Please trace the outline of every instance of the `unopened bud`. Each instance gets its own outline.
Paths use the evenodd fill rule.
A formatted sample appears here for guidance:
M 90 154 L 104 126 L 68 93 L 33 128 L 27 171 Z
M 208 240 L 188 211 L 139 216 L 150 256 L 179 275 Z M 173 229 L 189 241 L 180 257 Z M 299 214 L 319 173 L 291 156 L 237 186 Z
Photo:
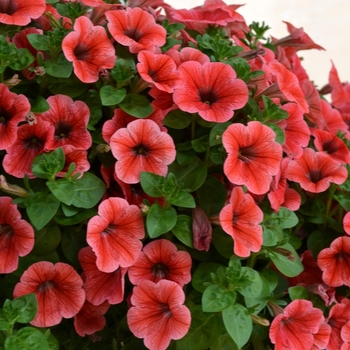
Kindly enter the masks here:
M 252 320 L 255 324 L 258 324 L 264 326 L 269 326 L 270 324 L 269 320 L 266 319 L 253 314 L 250 314 L 250 316 Z
M 5 80 L 3 83 L 10 89 L 19 84 L 22 81 L 19 78 L 18 74 L 15 74 L 12 78 Z
M 267 303 L 268 308 L 270 309 L 272 313 L 275 317 L 280 314 L 284 312 L 284 309 L 270 300 Z
M 42 76 L 46 74 L 46 71 L 44 67 L 42 66 L 38 66 L 34 68 L 34 73 L 38 76 Z
M 193 209 L 192 214 L 192 220 L 193 240 L 193 244 L 195 249 L 209 251 L 210 245 L 212 238 L 212 227 L 210 222 L 206 214 L 201 208 L 197 206 L 197 207 Z
M 6 193 L 19 197 L 26 198 L 30 196 L 29 192 L 19 186 L 15 185 L 10 185 L 12 184 L 7 183 L 6 178 L 2 175 L 0 175 L 0 190 L 1 190 Z
M 274 248 L 273 251 L 283 256 L 287 257 L 288 260 L 293 261 L 295 260 L 295 258 L 294 254 L 290 251 L 284 248 L 278 247 L 276 248 Z
M 108 153 L 110 150 L 110 146 L 106 144 L 100 144 L 96 146 L 95 151 L 97 153 Z
M 29 112 L 26 116 L 26 120 L 30 126 L 37 124 L 37 120 L 35 114 L 33 112 Z

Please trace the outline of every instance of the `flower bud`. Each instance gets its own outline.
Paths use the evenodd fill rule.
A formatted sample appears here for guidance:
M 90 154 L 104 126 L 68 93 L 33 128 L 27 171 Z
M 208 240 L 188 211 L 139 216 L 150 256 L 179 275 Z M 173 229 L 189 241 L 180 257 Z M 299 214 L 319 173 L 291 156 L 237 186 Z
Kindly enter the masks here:
M 17 196 L 19 197 L 26 198 L 30 196 L 29 192 L 19 186 L 15 185 L 10 185 L 12 184 L 7 183 L 6 178 L 2 175 L 0 175 L 0 190 L 11 195 Z
M 193 241 L 194 247 L 198 250 L 202 250 L 209 251 L 210 245 L 212 238 L 212 227 L 210 222 L 206 214 L 201 208 L 197 206 L 192 212 L 192 219 Z

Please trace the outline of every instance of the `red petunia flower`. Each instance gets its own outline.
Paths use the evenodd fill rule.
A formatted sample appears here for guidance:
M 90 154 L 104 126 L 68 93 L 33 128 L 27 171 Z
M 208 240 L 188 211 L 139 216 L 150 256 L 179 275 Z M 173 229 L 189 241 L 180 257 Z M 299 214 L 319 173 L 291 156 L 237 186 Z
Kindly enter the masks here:
M 331 309 L 327 318 L 327 322 L 332 328 L 330 337 L 327 346 L 327 350 L 340 350 L 344 342 L 341 336 L 341 332 L 342 328 L 350 319 L 350 300 L 346 298 L 343 298 L 340 303 L 335 304 Z
M 105 14 L 109 23 L 108 24 L 108 29 L 115 40 L 122 45 L 128 46 L 131 53 L 138 53 L 142 50 L 154 50 L 156 46 L 163 46 L 166 41 L 166 32 L 165 28 L 158 24 L 156 24 L 154 17 L 149 13 L 138 7 L 133 8 L 127 7 L 125 11 L 120 10 L 108 11 Z
M 202 64 L 194 61 L 190 61 L 182 63 L 178 70 L 182 72 L 183 82 L 179 87 L 175 89 L 173 96 L 174 101 L 181 110 L 191 113 L 197 113 L 206 121 L 223 123 L 234 117 L 234 110 L 244 107 L 248 100 L 248 89 L 245 83 L 241 80 L 236 78 L 236 73 L 231 66 L 220 62 L 210 62 Z
M 85 293 L 82 287 L 83 281 L 73 267 L 65 263 L 56 263 L 55 265 L 46 261 L 42 261 L 33 264 L 24 272 L 20 279 L 20 282 L 16 284 L 13 294 L 15 298 L 31 293 L 35 293 L 38 301 L 38 312 L 31 324 L 37 327 L 49 327 L 59 324 L 63 318 L 70 318 L 76 315 L 84 304 L 85 298 Z
M 31 106 L 27 98 L 23 95 L 18 95 L 10 91 L 5 84 L 0 84 L 0 150 L 4 150 L 10 148 L 15 142 L 17 138 L 17 134 L 18 126 L 19 122 L 25 121 L 26 116 L 30 111 Z
M 350 84 L 348 83 L 342 83 L 340 79 L 336 68 L 333 62 L 332 61 L 332 66 L 331 70 L 329 74 L 329 84 L 331 88 L 331 92 L 332 104 L 335 108 L 343 108 L 349 105 L 350 93 Z
M 182 84 L 181 73 L 177 70 L 177 66 L 172 58 L 164 54 L 155 54 L 151 52 L 147 51 L 141 51 L 138 55 L 138 60 L 139 62 L 136 66 L 139 73 L 143 80 L 152 84 L 157 88 L 168 93 L 172 93 L 176 87 Z
M 275 344 L 275 350 L 287 350 L 291 349 L 296 350 L 302 350 L 311 349 L 314 343 L 315 338 L 315 334 L 317 334 L 324 319 L 322 311 L 318 308 L 314 308 L 311 302 L 307 300 L 303 300 L 295 299 L 286 307 L 282 313 L 275 317 L 270 326 L 269 336 L 272 343 Z
M 168 170 L 167 166 L 174 161 L 176 154 L 175 147 L 172 138 L 166 133 L 161 131 L 158 125 L 153 120 L 139 119 L 128 124 L 126 128 L 122 128 L 116 131 L 111 138 L 110 143 L 111 150 L 115 158 L 118 160 L 115 167 L 116 174 L 119 179 L 126 183 L 132 184 L 140 182 L 140 174 L 142 171 L 151 172 L 160 175 L 165 176 Z
M 50 135 L 53 135 L 53 127 L 47 122 L 38 117 L 37 120 L 37 124 L 32 125 L 26 124 L 21 125 L 18 129 L 17 135 L 18 135 L 16 142 L 7 150 L 8 154 L 6 154 L 3 160 L 3 166 L 6 172 L 11 175 L 22 179 L 26 173 L 30 179 L 34 177 L 31 171 L 31 165 L 36 155 L 40 154 L 47 150 L 47 146 L 50 141 Z
M 323 272 L 322 278 L 325 283 L 330 286 L 337 287 L 343 285 L 350 286 L 350 237 L 346 236 L 336 238 L 331 244 L 330 247 L 322 250 L 318 253 L 317 263 L 319 267 Z
M 47 101 L 50 106 L 49 110 L 41 114 L 42 119 L 50 123 L 54 128 L 54 132 L 51 139 L 51 142 L 47 145 L 48 149 L 52 150 L 66 145 L 70 145 L 83 150 L 87 150 L 92 145 L 92 139 L 90 134 L 87 129 L 87 125 L 90 117 L 90 111 L 88 106 L 82 101 L 74 101 L 68 96 L 59 94 L 54 96 L 50 96 Z
M 189 329 L 191 321 L 191 315 L 189 309 L 183 305 L 185 298 L 185 294 L 179 285 L 173 281 L 161 280 L 156 284 L 151 281 L 142 281 L 139 285 L 134 287 L 131 299 L 132 307 L 128 310 L 127 317 L 127 323 L 132 333 L 139 338 L 144 338 L 144 343 L 147 348 L 151 349 L 164 350 L 169 346 L 171 339 L 178 340 L 185 336 Z
M 345 323 L 341 329 L 341 337 L 344 342 L 342 345 L 340 350 L 350 350 L 350 321 L 349 321 Z
M 234 239 L 234 253 L 241 257 L 248 257 L 251 251 L 258 252 L 261 248 L 263 242 L 262 229 L 261 223 L 263 219 L 263 212 L 255 202 L 251 195 L 244 193 L 241 187 L 234 187 L 232 191 L 229 203 L 220 211 L 219 218 L 222 229 Z
M 230 182 L 236 185 L 245 185 L 249 191 L 255 194 L 263 194 L 268 192 L 272 180 L 272 176 L 276 175 L 280 170 L 280 164 L 282 157 L 282 146 L 275 141 L 275 133 L 268 127 L 257 121 L 252 121 L 246 126 L 239 123 L 230 125 L 225 131 L 222 138 L 224 147 L 228 154 L 224 164 L 224 172 Z
M 182 286 L 190 282 L 191 278 L 191 271 L 192 262 L 190 254 L 184 251 L 178 251 L 176 246 L 171 242 L 165 239 L 160 239 L 148 243 L 140 254 L 137 261 L 128 269 L 128 275 L 131 282 L 136 285 L 147 279 L 156 283 L 163 279 L 171 280 Z
M 173 59 L 177 66 L 178 67 L 183 63 L 189 61 L 196 61 L 202 64 L 209 62 L 210 62 L 210 58 L 199 50 L 191 47 L 185 47 L 180 50 L 182 51 L 178 51 L 179 45 L 175 45 L 170 49 L 163 54 L 167 55 Z
M 16 270 L 18 266 L 18 256 L 22 257 L 28 255 L 34 247 L 34 231 L 31 225 L 25 220 L 21 219 L 21 215 L 17 208 L 17 204 L 12 204 L 12 198 L 4 196 L 0 197 L 0 274 L 6 273 L 10 273 Z
M 321 100 L 321 111 L 323 119 L 324 119 L 325 125 L 324 129 L 328 131 L 329 131 L 335 135 L 340 131 L 343 133 L 348 134 L 348 126 L 345 121 L 344 121 L 340 112 L 335 108 L 333 108 L 331 104 L 326 101 L 322 99 Z
M 330 335 L 332 330 L 331 326 L 326 323 L 321 323 L 320 327 L 317 333 L 314 334 L 314 342 L 313 347 L 309 350 L 319 350 L 327 348 L 330 339 Z
M 318 151 L 323 152 L 327 154 L 332 158 L 341 163 L 345 165 L 346 164 L 350 163 L 350 153 L 348 148 L 344 142 L 340 138 L 333 134 L 327 131 L 314 128 L 310 128 L 312 134 L 315 138 L 314 143 L 315 146 Z
M 349 235 L 350 235 L 350 212 L 346 213 L 343 219 L 343 227 L 345 232 Z
M 292 160 L 289 164 L 287 172 L 287 179 L 299 183 L 302 188 L 308 192 L 317 193 L 323 192 L 328 189 L 331 183 L 341 184 L 345 182 L 348 174 L 346 168 L 339 162 L 322 152 L 316 152 L 310 148 L 305 148 L 302 157 L 296 160 Z
M 96 306 L 92 304 L 87 301 L 86 300 L 81 309 L 74 317 L 74 327 L 77 333 L 82 337 L 93 334 L 98 331 L 102 330 L 106 324 L 106 320 L 104 315 L 108 310 L 110 306 L 109 302 L 104 302 L 103 304 Z
M 40 17 L 44 13 L 46 4 L 46 0 L 0 0 L 0 23 L 12 25 L 24 26 L 30 23 L 31 19 L 35 19 Z
M 129 205 L 126 200 L 119 198 L 108 198 L 101 203 L 98 208 L 98 215 L 91 218 L 88 223 L 86 240 L 96 255 L 97 258 L 96 263 L 97 267 L 100 271 L 109 273 L 115 271 L 120 267 L 129 267 L 135 263 L 142 248 L 142 244 L 140 240 L 145 236 L 144 225 L 140 209 L 134 205 Z
M 106 30 L 101 26 L 94 26 L 92 22 L 85 16 L 80 16 L 75 20 L 74 31 L 66 35 L 62 42 L 62 49 L 64 54 L 68 61 L 73 62 L 74 72 L 77 77 L 84 83 L 91 83 L 96 82 L 99 78 L 99 73 L 101 69 L 108 69 L 113 68 L 116 60 L 115 50 L 107 35 Z
M 124 297 L 124 286 L 125 282 L 124 279 L 127 269 L 119 267 L 117 270 L 110 273 L 106 273 L 99 270 L 96 265 L 96 256 L 90 246 L 79 250 L 78 258 L 84 273 L 85 278 L 84 283 L 84 289 L 86 293 L 86 297 L 87 301 L 96 306 L 100 305 L 107 300 L 109 304 L 117 304 L 122 302 Z
M 80 177 L 83 176 L 84 172 L 88 171 L 90 168 L 90 163 L 87 158 L 88 154 L 87 150 L 78 149 L 70 145 L 64 145 L 66 146 L 62 146 L 63 152 L 64 150 L 65 159 L 65 163 L 64 167 L 61 172 L 57 173 L 56 176 L 59 177 L 64 177 L 67 173 L 70 164 L 74 162 L 76 166 L 75 169 L 72 174 L 73 175 L 80 173 Z

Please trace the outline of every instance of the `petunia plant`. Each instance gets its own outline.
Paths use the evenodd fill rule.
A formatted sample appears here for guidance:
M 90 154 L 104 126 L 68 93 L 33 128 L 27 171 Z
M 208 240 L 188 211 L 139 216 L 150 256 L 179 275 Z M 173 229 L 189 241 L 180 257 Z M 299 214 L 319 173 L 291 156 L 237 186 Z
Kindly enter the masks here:
M 223 349 L 332 350 L 350 350 L 350 83 L 342 82 L 333 63 L 326 86 L 320 88 L 312 82 L 303 66 L 300 50 L 321 49 L 303 30 L 286 22 L 289 35 L 281 38 L 270 37 L 265 22 L 248 24 L 239 12 L 240 5 L 227 5 L 221 0 L 206 0 L 201 7 L 176 10 L 162 0 L 1 0 L 0 8 L 0 349 L 84 349 L 219 350 Z

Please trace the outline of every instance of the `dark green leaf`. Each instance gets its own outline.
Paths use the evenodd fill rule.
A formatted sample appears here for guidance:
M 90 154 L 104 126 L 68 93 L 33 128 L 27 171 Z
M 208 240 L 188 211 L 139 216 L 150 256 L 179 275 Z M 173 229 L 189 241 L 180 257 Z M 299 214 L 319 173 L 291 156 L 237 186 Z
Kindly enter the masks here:
M 59 54 L 54 62 L 52 59 L 45 60 L 45 62 L 44 66 L 47 74 L 54 77 L 59 78 L 69 78 L 72 72 L 73 68 L 73 67 L 72 63 L 67 60 L 63 54 Z
M 126 94 L 126 90 L 124 88 L 120 88 L 118 89 L 113 87 L 109 85 L 105 85 L 107 86 L 103 86 L 100 90 L 100 94 L 101 100 L 103 106 L 111 106 L 116 105 L 121 102 L 125 98 Z
M 141 172 L 140 177 L 140 183 L 142 188 L 145 192 L 147 194 L 155 198 L 162 197 L 163 195 L 163 188 L 165 180 L 164 177 L 150 172 Z
M 212 129 L 210 133 L 209 140 L 209 144 L 212 148 L 212 146 L 222 144 L 222 135 L 229 125 L 233 124 L 229 122 L 227 122 L 225 123 L 216 124 Z
M 273 121 L 277 121 L 285 119 L 288 117 L 288 112 L 282 109 L 269 98 L 268 97 L 263 95 L 262 97 L 264 104 L 264 108 L 262 116 L 263 120 L 263 122 Z
M 300 299 L 306 300 L 310 300 L 310 294 L 306 287 L 300 286 L 294 286 L 289 288 L 288 287 L 288 292 L 291 299 L 291 300 Z
M 265 124 L 269 127 L 275 132 L 276 136 L 275 141 L 282 145 L 285 143 L 285 134 L 283 130 L 278 126 L 277 125 L 272 123 L 267 123 L 269 124 Z
M 229 307 L 235 302 L 236 298 L 236 292 L 232 290 L 229 290 L 222 285 L 216 284 L 212 284 L 207 287 L 204 292 L 202 298 L 202 306 L 204 312 L 219 312 Z
M 27 34 L 27 38 L 30 43 L 36 50 L 45 51 L 49 51 L 50 49 L 50 41 L 49 37 L 41 34 Z
M 17 298 L 11 301 L 7 299 L 4 304 L 3 308 L 3 312 L 8 321 L 12 323 L 16 322 L 21 323 L 28 323 L 32 321 L 35 317 L 37 313 L 38 309 L 37 301 L 35 293 L 30 293 Z
M 85 220 L 89 219 L 97 214 L 97 211 L 92 209 L 89 209 L 85 210 L 80 210 L 77 214 L 70 217 L 63 216 L 61 215 L 57 215 L 55 216 L 55 220 L 60 224 L 65 226 L 69 226 L 78 224 Z
M 61 171 L 65 164 L 65 155 L 63 149 L 60 147 L 54 150 L 54 151 L 37 155 L 34 159 L 31 166 L 32 171 L 35 176 L 39 178 L 49 179 L 53 179 L 57 173 Z
M 151 207 L 147 215 L 146 224 L 148 234 L 151 238 L 155 238 L 171 230 L 176 224 L 177 216 L 176 210 L 172 207 L 165 209 L 161 206 L 155 202 Z
M 180 241 L 187 246 L 193 248 L 192 222 L 191 217 L 190 217 L 186 215 L 178 215 L 177 217 L 177 221 L 175 225 L 171 230 L 171 231 L 179 241 Z
M 46 184 L 55 197 L 61 202 L 67 205 L 71 205 L 73 202 L 75 187 L 73 182 L 69 179 L 67 179 L 63 178 L 56 181 L 48 181 Z
M 37 329 L 30 327 L 26 327 L 21 329 L 13 335 L 6 338 L 5 345 L 5 350 L 16 350 L 14 349 L 23 350 L 49 350 L 49 346 L 47 341 L 44 335 Z
M 198 291 L 202 293 L 204 292 L 207 287 L 204 283 L 211 282 L 212 282 L 211 275 L 211 273 L 216 273 L 219 267 L 224 267 L 224 266 L 218 263 L 212 262 L 201 262 L 198 266 L 196 270 L 193 275 L 192 282 L 192 286 Z
M 139 118 L 144 118 L 148 116 L 153 112 L 153 108 L 150 102 L 146 97 L 136 94 L 128 94 L 123 100 L 123 101 L 119 103 L 119 107 L 125 112 L 131 115 L 132 116 Z
M 183 129 L 187 127 L 191 124 L 192 120 L 192 115 L 186 112 L 179 110 L 176 110 L 169 112 L 165 117 L 163 121 L 164 125 L 170 127 L 174 129 Z
M 39 230 L 35 231 L 35 244 L 32 253 L 38 256 L 48 254 L 55 250 L 59 244 L 61 239 L 61 234 L 59 226 L 55 224 L 50 224 Z
M 40 96 L 37 96 L 35 100 L 30 100 L 31 108 L 31 112 L 36 113 L 42 113 L 50 109 L 50 105 L 48 103 L 45 98 L 39 95 Z
M 196 204 L 194 199 L 192 195 L 184 191 L 180 190 L 169 196 L 166 197 L 166 198 L 168 202 L 179 207 L 190 208 L 195 208 Z

